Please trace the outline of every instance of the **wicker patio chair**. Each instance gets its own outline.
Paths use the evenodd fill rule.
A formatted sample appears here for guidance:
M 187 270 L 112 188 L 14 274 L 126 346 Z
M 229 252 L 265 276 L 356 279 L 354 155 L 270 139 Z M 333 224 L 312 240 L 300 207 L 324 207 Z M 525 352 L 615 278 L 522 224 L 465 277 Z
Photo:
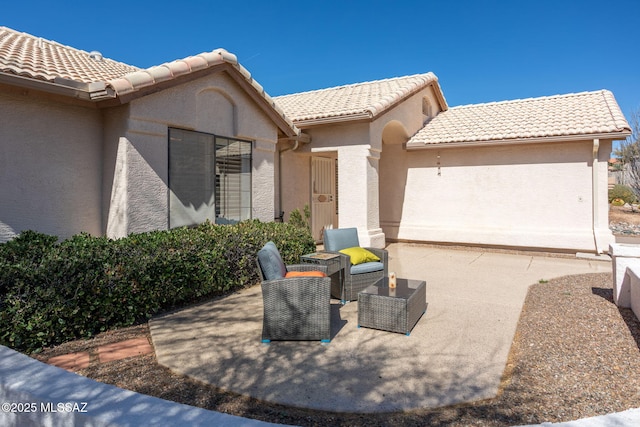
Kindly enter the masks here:
M 360 247 L 356 228 L 345 228 L 341 229 L 324 229 L 324 251 L 340 254 L 344 268 L 344 276 L 342 286 L 335 279 L 332 283 L 331 294 L 336 298 L 340 298 L 343 304 L 350 301 L 354 301 L 358 299 L 358 293 L 377 281 L 379 279 L 388 275 L 388 253 L 385 249 L 372 248 L 368 247 L 364 248 L 378 257 L 381 261 L 371 262 L 366 262 L 355 265 L 352 264 L 351 256 L 338 252 L 342 250 L 356 247 Z
M 269 242 L 258 252 L 257 264 L 262 283 L 263 307 L 263 321 L 262 342 L 267 343 L 273 340 L 319 340 L 323 342 L 330 342 L 330 299 L 331 279 L 327 277 L 301 277 L 285 278 L 286 272 L 299 271 L 320 271 L 326 274 L 326 266 L 309 264 L 299 264 L 285 266 L 275 244 Z

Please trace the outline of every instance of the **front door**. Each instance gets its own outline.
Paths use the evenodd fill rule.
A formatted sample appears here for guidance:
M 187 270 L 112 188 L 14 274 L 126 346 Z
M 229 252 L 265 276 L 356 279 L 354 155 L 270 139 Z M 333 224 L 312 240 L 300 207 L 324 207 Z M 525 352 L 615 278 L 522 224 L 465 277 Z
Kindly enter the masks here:
M 337 218 L 336 211 L 336 196 L 335 198 L 336 185 L 335 160 L 330 158 L 318 157 L 312 157 L 311 177 L 312 207 L 312 231 L 314 239 L 318 242 L 322 241 L 324 228 L 333 228 L 336 223 Z

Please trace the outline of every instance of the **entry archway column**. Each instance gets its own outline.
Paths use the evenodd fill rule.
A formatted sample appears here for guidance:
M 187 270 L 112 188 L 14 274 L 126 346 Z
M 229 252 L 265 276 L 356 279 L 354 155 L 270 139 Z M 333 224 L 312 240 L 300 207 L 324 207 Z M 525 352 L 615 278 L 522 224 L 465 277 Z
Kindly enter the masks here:
M 338 154 L 339 198 L 339 228 L 358 227 L 358 236 L 361 246 L 381 248 L 385 247 L 385 235 L 380 226 L 379 215 L 379 169 L 380 151 L 372 148 L 368 145 L 341 147 Z

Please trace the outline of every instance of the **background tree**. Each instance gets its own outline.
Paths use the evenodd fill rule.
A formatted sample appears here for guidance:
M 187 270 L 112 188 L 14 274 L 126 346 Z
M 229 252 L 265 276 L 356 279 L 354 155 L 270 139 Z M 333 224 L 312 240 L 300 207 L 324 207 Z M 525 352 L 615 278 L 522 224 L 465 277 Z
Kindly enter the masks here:
M 630 122 L 632 133 L 625 141 L 621 143 L 617 149 L 614 149 L 614 155 L 621 160 L 622 164 L 627 164 L 639 158 L 640 158 L 640 108 L 632 113 Z
M 630 122 L 632 133 L 613 153 L 622 161 L 626 181 L 628 186 L 632 189 L 635 194 L 637 199 L 640 200 L 640 108 L 632 113 Z

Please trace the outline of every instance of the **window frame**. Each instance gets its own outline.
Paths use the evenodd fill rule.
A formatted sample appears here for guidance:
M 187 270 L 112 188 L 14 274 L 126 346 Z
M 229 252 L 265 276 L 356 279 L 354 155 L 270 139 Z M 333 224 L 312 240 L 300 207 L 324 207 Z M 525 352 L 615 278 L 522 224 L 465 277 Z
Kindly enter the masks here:
M 196 226 L 208 220 L 220 224 L 231 224 L 253 218 L 253 152 L 254 144 L 252 140 L 224 136 L 211 133 L 176 127 L 169 127 L 167 138 L 167 222 L 169 230 L 183 226 Z M 180 199 L 172 188 L 172 145 L 180 142 L 175 140 L 178 135 L 171 135 L 174 130 L 183 135 L 193 134 L 197 139 L 204 138 L 210 147 L 204 150 L 213 153 L 213 174 L 212 179 L 202 183 L 203 187 L 213 187 L 214 203 L 214 220 L 208 218 L 200 222 L 179 224 L 172 225 L 172 207 L 177 207 L 172 204 L 172 192 L 179 201 Z M 224 145 L 226 141 L 226 150 L 238 141 L 239 153 L 239 175 L 248 174 L 248 191 L 243 187 L 242 176 L 238 177 L 239 183 L 237 194 L 238 206 L 233 208 L 239 211 L 238 219 L 231 219 L 218 215 L 222 208 L 222 203 L 223 198 L 228 201 L 231 193 L 224 191 L 220 179 L 221 174 L 215 173 L 218 166 L 218 157 L 217 153 L 219 145 Z M 248 206 L 241 203 L 248 197 Z M 180 143 L 187 143 L 183 137 Z M 244 151 L 248 147 L 248 153 Z M 246 168 L 247 172 L 241 172 Z M 248 164 L 244 162 L 248 159 Z

